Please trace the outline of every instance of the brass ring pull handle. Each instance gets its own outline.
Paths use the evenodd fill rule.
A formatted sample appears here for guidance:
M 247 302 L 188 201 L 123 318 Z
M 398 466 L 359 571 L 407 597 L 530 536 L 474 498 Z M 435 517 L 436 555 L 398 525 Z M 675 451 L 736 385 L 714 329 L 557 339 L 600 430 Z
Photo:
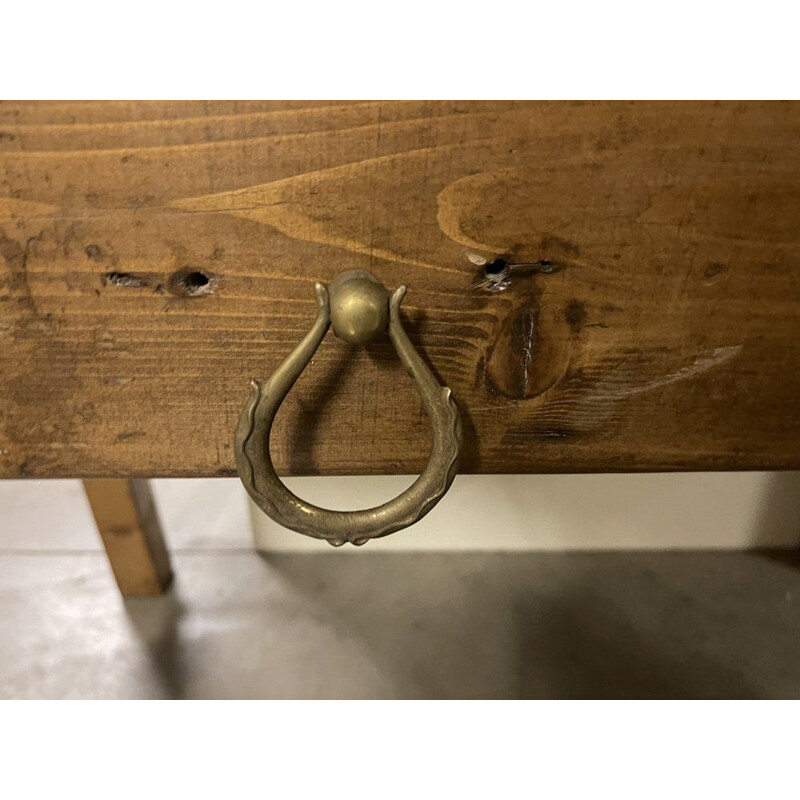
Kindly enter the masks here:
M 400 285 L 390 296 L 377 279 L 369 273 L 358 270 L 339 274 L 328 288 L 320 282 L 315 285 L 318 310 L 314 324 L 304 338 L 265 383 L 253 381 L 253 394 L 242 412 L 235 435 L 235 459 L 242 482 L 255 503 L 274 521 L 299 533 L 326 540 L 334 547 L 349 542 L 360 545 L 414 524 L 432 509 L 450 487 L 457 470 L 462 440 L 460 415 L 449 388 L 440 385 L 411 343 L 402 327 L 399 311 L 406 289 Z M 282 402 L 315 353 L 331 324 L 336 335 L 353 344 L 366 344 L 386 329 L 388 319 L 389 335 L 399 358 L 414 383 L 432 425 L 432 450 L 426 469 L 409 488 L 394 499 L 371 509 L 343 512 L 319 508 L 298 498 L 278 479 L 269 452 L 269 437 L 274 418 Z

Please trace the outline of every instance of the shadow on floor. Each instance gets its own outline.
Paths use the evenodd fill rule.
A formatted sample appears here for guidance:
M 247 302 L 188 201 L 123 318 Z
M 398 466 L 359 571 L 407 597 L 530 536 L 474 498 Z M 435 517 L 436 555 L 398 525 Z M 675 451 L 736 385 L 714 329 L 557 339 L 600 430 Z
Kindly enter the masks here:
M 796 697 L 800 692 L 800 622 L 792 598 L 800 598 L 800 571 L 748 553 L 651 553 L 359 554 L 234 554 L 222 559 L 212 554 L 180 555 L 177 573 L 184 577 L 165 598 L 127 600 L 125 610 L 148 654 L 165 696 L 182 697 L 569 698 L 723 698 Z
M 372 555 L 331 559 L 316 555 L 264 557 L 266 562 L 318 601 L 332 624 L 361 640 L 384 670 L 394 675 L 397 696 L 447 698 L 748 698 L 756 696 L 735 658 L 728 664 L 730 644 L 723 639 L 719 653 L 703 646 L 720 622 L 714 615 L 713 603 L 705 608 L 684 591 L 671 591 L 660 581 L 657 570 L 641 567 L 636 560 L 621 554 L 532 554 L 507 555 Z M 648 560 L 667 559 L 675 569 L 679 554 L 650 554 Z M 702 596 L 704 569 L 697 570 L 696 592 Z M 727 631 L 733 640 L 747 632 L 734 630 Z M 736 640 L 732 648 L 746 648 L 748 642 Z
M 550 602 L 544 614 L 533 616 L 528 609 L 518 608 L 520 640 L 519 698 L 604 699 L 677 699 L 724 698 L 749 699 L 757 696 L 736 667 L 724 665 L 685 640 L 676 641 L 666 625 L 643 629 L 633 624 L 624 610 L 610 605 L 590 591 L 578 591 Z
M 179 628 L 183 609 L 174 579 L 170 588 L 162 597 L 134 597 L 123 599 L 125 612 L 139 639 L 145 647 L 152 662 L 154 672 L 160 680 L 165 697 L 172 699 L 184 699 L 187 680 L 185 661 L 180 644 Z

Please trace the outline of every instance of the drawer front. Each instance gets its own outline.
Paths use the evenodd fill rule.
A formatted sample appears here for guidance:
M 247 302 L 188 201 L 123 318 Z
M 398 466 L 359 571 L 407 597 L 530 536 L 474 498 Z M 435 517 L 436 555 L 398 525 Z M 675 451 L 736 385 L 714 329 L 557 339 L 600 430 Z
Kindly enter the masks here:
M 231 439 L 252 378 L 265 378 L 308 330 L 315 313 L 313 284 L 350 269 L 368 269 L 389 289 L 405 283 L 404 321 L 411 340 L 460 403 L 464 425 L 463 472 L 533 472 L 800 467 L 800 107 L 797 103 L 259 102 L 223 103 L 0 103 L 0 476 L 235 475 Z M 387 339 L 357 350 L 329 335 L 279 413 L 272 439 L 273 460 L 281 474 L 416 472 L 426 463 L 430 434 L 422 406 Z M 501 292 L 496 282 L 506 263 L 529 264 L 510 269 Z

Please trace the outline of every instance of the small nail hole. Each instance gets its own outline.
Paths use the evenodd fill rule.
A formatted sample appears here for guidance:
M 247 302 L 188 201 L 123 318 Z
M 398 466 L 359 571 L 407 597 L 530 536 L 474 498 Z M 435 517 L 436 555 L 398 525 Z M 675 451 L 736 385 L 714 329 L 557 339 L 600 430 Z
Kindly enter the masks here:
M 476 288 L 480 288 L 492 292 L 501 292 L 508 288 L 510 282 L 509 280 L 510 266 L 508 262 L 501 258 L 497 258 L 485 264 L 479 275 L 478 280 L 472 285 Z
M 198 271 L 194 271 L 187 274 L 183 280 L 183 284 L 189 294 L 195 294 L 199 293 L 209 286 L 210 280 L 204 273 Z
M 170 278 L 169 283 L 169 287 L 173 294 L 188 296 L 196 296 L 210 293 L 213 290 L 215 283 L 214 277 L 202 271 L 194 269 L 185 269 L 174 273 Z
M 484 270 L 486 276 L 498 276 L 503 277 L 507 274 L 508 268 L 508 264 L 503 258 L 498 258 L 486 264 Z

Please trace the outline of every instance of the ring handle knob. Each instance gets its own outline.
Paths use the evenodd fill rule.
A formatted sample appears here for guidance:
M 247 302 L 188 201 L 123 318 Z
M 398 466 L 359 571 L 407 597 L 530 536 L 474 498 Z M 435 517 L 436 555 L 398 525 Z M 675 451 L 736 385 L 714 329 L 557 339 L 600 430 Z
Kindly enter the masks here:
M 339 274 L 331 283 L 330 289 L 320 282 L 315 284 L 318 312 L 311 329 L 265 383 L 252 381 L 253 392 L 240 417 L 235 436 L 235 459 L 239 475 L 250 497 L 274 521 L 297 532 L 340 546 L 346 542 L 361 545 L 414 524 L 430 511 L 448 490 L 456 474 L 462 445 L 462 430 L 459 412 L 450 389 L 440 385 L 411 343 L 403 328 L 399 311 L 406 289 L 402 285 L 389 294 L 377 279 L 368 272 L 356 270 Z M 396 498 L 372 509 L 344 512 L 320 508 L 298 498 L 278 478 L 270 456 L 269 441 L 273 421 L 284 399 L 315 353 L 331 324 L 336 335 L 353 345 L 367 344 L 387 328 L 398 356 L 419 394 L 432 426 L 432 447 L 428 464 L 414 483 Z

